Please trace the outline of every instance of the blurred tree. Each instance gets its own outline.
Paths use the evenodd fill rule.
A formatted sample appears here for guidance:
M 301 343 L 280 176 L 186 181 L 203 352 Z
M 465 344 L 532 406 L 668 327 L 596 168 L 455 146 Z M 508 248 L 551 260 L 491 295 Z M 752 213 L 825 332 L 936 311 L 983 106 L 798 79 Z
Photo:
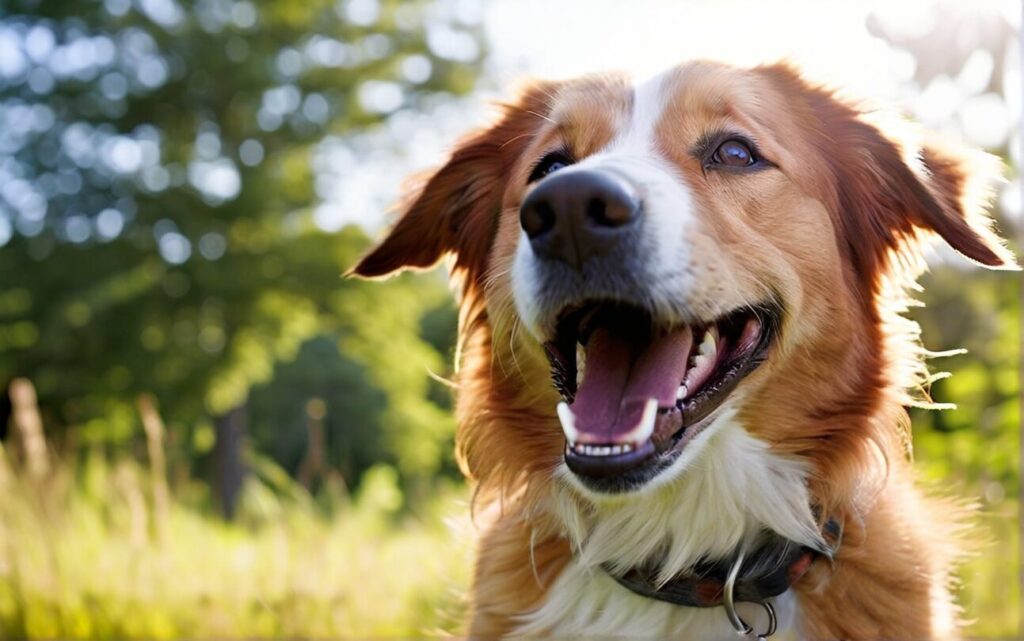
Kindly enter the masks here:
M 55 425 L 75 425 L 85 441 L 116 441 L 133 435 L 137 424 L 130 405 L 140 392 L 154 392 L 179 443 L 195 442 L 186 431 L 213 424 L 220 440 L 218 460 L 237 461 L 239 420 L 252 386 L 269 380 L 277 363 L 294 358 L 305 341 L 322 334 L 339 341 L 338 370 L 365 368 L 371 386 L 386 397 L 387 410 L 374 415 L 393 432 L 406 430 L 425 442 L 450 428 L 450 418 L 429 398 L 426 366 L 444 370 L 438 354 L 416 331 L 426 302 L 435 306 L 444 287 L 439 280 L 401 281 L 372 291 L 339 278 L 367 241 L 356 229 L 332 235 L 316 228 L 311 211 L 319 191 L 309 158 L 325 135 L 342 136 L 384 121 L 391 113 L 435 96 L 468 91 L 474 84 L 479 47 L 471 27 L 426 4 L 393 0 L 275 0 L 200 0 L 185 7 L 176 0 L 12 0 L 4 9 L 0 32 L 0 226 L 0 269 L 9 276 L 0 286 L 0 381 L 26 375 L 36 383 L 45 413 Z M 398 448 L 403 471 L 424 472 L 438 464 L 435 446 Z M 237 478 L 224 476 L 225 496 Z M 333 390 L 319 389 L 316 394 L 329 399 Z M 392 443 L 414 442 L 392 434 Z

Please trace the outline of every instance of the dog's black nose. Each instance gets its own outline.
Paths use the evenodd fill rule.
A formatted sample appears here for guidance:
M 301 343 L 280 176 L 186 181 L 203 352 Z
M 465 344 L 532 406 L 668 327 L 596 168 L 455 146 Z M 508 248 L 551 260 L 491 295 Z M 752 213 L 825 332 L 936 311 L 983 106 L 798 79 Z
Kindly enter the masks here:
M 520 222 L 536 254 L 563 261 L 579 269 L 588 257 L 606 253 L 617 244 L 640 215 L 640 201 L 634 189 L 626 180 L 611 173 L 593 170 L 571 170 L 555 174 L 541 182 L 524 201 L 520 210 Z

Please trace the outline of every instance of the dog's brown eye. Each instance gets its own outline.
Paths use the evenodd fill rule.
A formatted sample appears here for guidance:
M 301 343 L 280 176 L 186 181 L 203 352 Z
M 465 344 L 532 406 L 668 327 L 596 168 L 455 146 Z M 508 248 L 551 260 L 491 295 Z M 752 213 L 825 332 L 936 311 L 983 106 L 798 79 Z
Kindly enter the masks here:
M 712 157 L 713 163 L 731 167 L 735 167 L 739 168 L 751 166 L 756 163 L 756 157 L 748 145 L 738 140 L 727 140 L 720 145 L 715 151 Z
M 554 152 L 544 157 L 535 167 L 528 178 L 528 182 L 531 183 L 541 179 L 552 173 L 572 164 L 572 160 L 563 152 Z

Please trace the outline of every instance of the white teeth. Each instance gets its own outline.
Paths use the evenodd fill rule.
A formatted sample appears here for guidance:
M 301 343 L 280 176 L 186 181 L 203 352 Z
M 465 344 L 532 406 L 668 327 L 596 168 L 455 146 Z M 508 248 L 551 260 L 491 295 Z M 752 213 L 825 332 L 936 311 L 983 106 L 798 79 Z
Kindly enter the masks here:
M 593 445 L 572 443 L 570 446 L 575 453 L 591 456 L 614 456 L 628 453 L 633 451 L 634 446 L 630 444 L 602 445 Z
M 646 442 L 653 433 L 657 416 L 657 399 L 651 398 L 646 403 L 640 419 L 636 426 L 621 438 L 629 442 L 604 445 L 593 445 L 578 442 L 580 434 L 575 427 L 575 417 L 566 402 L 561 402 L 557 405 L 556 410 L 570 449 L 575 453 L 590 456 L 614 456 L 631 452 L 639 445 Z
M 650 398 L 646 403 L 639 421 L 633 429 L 628 433 L 622 436 L 622 440 L 627 442 L 641 444 L 647 441 L 653 433 L 657 416 L 658 403 L 656 398 Z
M 571 409 L 567 403 L 563 401 L 556 406 L 556 411 L 564 433 L 568 442 L 574 445 L 579 439 L 579 434 L 575 426 L 575 417 Z
M 576 379 L 577 389 L 579 389 L 582 385 L 585 367 L 586 357 L 586 353 L 583 345 L 577 343 L 576 348 L 576 370 L 577 368 Z
M 688 390 L 687 385 L 683 384 L 678 388 L 676 396 L 676 400 L 681 400 L 685 399 L 688 395 Z

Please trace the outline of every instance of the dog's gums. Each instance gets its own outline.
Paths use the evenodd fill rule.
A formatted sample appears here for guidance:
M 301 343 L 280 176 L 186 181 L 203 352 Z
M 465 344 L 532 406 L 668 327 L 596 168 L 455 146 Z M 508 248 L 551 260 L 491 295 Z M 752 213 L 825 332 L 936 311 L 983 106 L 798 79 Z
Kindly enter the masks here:
M 765 360 L 777 332 L 780 314 L 775 304 L 737 310 L 710 322 L 661 328 L 646 311 L 633 307 L 594 301 L 563 312 L 553 339 L 545 343 L 555 387 L 563 397 L 556 410 L 566 438 L 565 460 L 568 466 L 585 483 L 603 491 L 618 491 L 641 485 L 670 464 L 708 423 L 739 382 Z

